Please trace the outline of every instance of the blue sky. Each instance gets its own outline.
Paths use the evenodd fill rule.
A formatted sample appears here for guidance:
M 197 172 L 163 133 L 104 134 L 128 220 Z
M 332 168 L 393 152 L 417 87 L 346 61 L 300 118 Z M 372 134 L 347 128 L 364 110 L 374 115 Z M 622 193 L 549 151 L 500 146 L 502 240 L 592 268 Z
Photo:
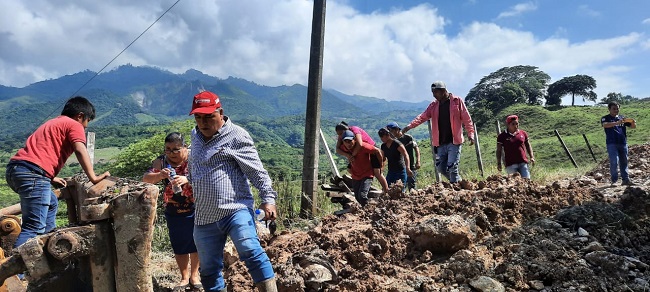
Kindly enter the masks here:
M 650 71 L 647 60 L 650 56 L 650 1 L 558 0 L 521 1 L 467 0 L 445 1 L 327 0 L 327 6 L 323 86 L 347 93 L 378 97 L 389 100 L 416 101 L 431 100 L 429 86 L 433 80 L 444 80 L 453 93 L 463 96 L 483 77 L 503 67 L 522 65 L 537 66 L 552 77 L 551 83 L 567 76 L 586 74 L 596 78 L 599 99 L 612 91 L 639 97 L 650 97 Z M 148 32 L 109 66 L 109 70 L 123 64 L 156 66 L 177 73 L 193 68 L 221 78 L 235 76 L 270 86 L 307 84 L 311 19 L 313 0 L 182 0 Z M 46 0 L 0 0 L 0 85 L 21 87 L 35 82 L 85 70 L 98 71 L 176 1 L 172 0 L 150 1 L 69 1 L 53 3 Z

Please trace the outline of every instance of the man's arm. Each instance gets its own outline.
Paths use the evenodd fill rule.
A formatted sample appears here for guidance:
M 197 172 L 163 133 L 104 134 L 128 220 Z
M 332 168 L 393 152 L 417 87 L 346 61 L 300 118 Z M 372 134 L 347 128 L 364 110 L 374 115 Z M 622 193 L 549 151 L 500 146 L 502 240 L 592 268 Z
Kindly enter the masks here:
M 497 166 L 498 171 L 502 171 L 502 150 L 503 148 L 501 143 L 497 142 L 496 152 Z
M 415 165 L 415 169 L 420 169 L 421 165 L 421 156 L 419 147 L 416 141 L 414 140 L 413 139 L 413 144 L 416 156 L 415 154 L 415 157 L 416 161 Z
M 405 145 L 400 144 L 398 148 L 398 149 L 402 156 L 404 158 L 406 171 L 408 176 L 411 177 L 414 175 L 410 169 L 410 161 L 409 156 L 404 146 Z
M 431 118 L 431 114 L 433 111 L 433 107 L 435 102 L 433 102 L 429 104 L 429 105 L 423 112 L 412 120 L 408 125 L 401 129 L 402 133 L 405 133 L 411 129 L 416 127 L 423 123 Z
M 472 120 L 469 112 L 462 99 L 459 99 L 460 102 L 461 120 L 470 141 L 470 145 L 474 144 L 475 136 L 473 121 Z
M 611 128 L 616 126 L 623 125 L 624 123 L 624 122 L 621 118 L 621 120 L 610 122 L 602 122 L 603 129 L 604 128 Z
M 93 184 L 97 184 L 105 178 L 111 175 L 108 171 L 99 176 L 96 176 L 88 153 L 85 144 L 81 142 L 74 142 L 73 146 L 75 155 L 83 170 L 89 179 Z
M 233 152 L 233 157 L 241 170 L 246 176 L 252 185 L 259 190 L 259 195 L 262 202 L 260 208 L 264 210 L 267 215 L 267 219 L 273 220 L 277 217 L 275 205 L 276 204 L 277 192 L 272 189 L 272 182 L 268 173 L 264 167 L 254 146 L 253 140 L 247 132 L 239 139 L 233 143 L 236 146 Z
M 383 155 L 383 151 L 378 148 L 374 146 L 373 145 L 374 150 L 373 150 L 372 154 L 376 156 L 379 162 L 380 161 L 383 169 L 383 163 L 384 159 Z M 379 175 L 378 174 L 377 179 L 382 187 L 382 189 L 384 193 L 388 192 L 388 185 L 386 180 L 384 176 Z
M 527 138 L 524 142 L 524 144 L 529 156 L 531 164 L 535 165 L 535 160 L 533 152 L 532 147 L 528 139 Z

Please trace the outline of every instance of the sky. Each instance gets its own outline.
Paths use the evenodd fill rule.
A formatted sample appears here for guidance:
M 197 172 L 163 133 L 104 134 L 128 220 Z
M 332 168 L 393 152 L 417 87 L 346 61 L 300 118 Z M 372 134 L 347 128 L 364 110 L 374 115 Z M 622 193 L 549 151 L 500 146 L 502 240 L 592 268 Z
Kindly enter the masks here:
M 426 1 L 408 0 L 327 0 L 326 7 L 325 42 L 323 68 L 323 87 L 347 93 L 410 102 L 432 100 L 430 85 L 435 80 L 444 80 L 450 92 L 463 97 L 485 76 L 504 67 L 523 65 L 535 66 L 551 76 L 551 82 L 578 74 L 591 75 L 597 82 L 596 92 L 599 99 L 611 92 L 642 98 L 650 95 L 650 0 L 539 0 L 535 1 L 453 0 Z M 309 0 L 177 0 L 114 0 L 100 1 L 2 0 L 0 4 L 0 85 L 22 87 L 35 82 L 89 70 L 97 72 L 110 62 L 105 71 L 125 64 L 155 66 L 178 74 L 192 68 L 220 78 L 237 77 L 270 86 L 301 84 L 307 85 L 313 1 Z M 153 26 L 117 58 L 118 54 L 154 22 Z M 171 6 L 170 11 L 155 22 Z M 571 103 L 568 96 L 563 103 Z

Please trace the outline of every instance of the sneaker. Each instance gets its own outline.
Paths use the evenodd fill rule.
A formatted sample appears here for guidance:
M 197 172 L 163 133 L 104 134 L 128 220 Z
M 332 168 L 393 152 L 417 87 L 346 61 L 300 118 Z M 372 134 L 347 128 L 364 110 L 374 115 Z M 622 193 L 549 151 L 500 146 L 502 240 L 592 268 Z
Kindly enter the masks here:
M 627 181 L 623 181 L 622 184 L 622 185 L 631 186 L 635 186 L 636 184 L 629 180 L 625 180 Z

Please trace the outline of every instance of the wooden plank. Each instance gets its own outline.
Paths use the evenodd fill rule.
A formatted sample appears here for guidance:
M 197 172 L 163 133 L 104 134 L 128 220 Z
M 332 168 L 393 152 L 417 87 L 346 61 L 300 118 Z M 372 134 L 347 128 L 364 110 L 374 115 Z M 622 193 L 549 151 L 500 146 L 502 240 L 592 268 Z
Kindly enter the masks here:
M 88 132 L 87 135 L 87 144 L 86 142 L 87 149 L 90 159 L 91 164 L 94 165 L 94 160 L 95 140 L 95 133 L 93 132 Z

